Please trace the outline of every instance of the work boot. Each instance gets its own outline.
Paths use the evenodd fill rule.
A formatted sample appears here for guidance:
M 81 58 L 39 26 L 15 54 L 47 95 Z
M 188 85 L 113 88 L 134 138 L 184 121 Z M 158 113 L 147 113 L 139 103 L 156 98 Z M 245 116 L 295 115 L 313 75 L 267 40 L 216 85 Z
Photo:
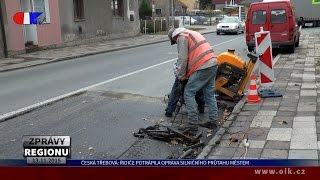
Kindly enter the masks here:
M 198 131 L 198 126 L 193 124 L 188 124 L 190 123 L 186 124 L 183 124 L 178 127 L 178 130 L 183 131 L 187 130 L 185 129 L 190 129 L 190 132 L 195 133 Z
M 219 126 L 218 127 L 217 123 L 209 121 L 206 121 L 199 124 L 202 128 L 203 127 L 214 130 L 215 128 L 216 130 Z
M 168 112 L 166 112 L 165 115 L 167 117 L 172 117 L 174 115 L 172 113 Z

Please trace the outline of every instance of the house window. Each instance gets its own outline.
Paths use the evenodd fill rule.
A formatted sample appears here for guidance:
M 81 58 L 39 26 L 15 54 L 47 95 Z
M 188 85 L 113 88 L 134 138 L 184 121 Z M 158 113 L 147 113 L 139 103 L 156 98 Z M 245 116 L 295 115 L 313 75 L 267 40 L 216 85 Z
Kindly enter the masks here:
M 73 0 L 74 8 L 74 19 L 76 20 L 80 20 L 84 19 L 84 5 L 83 0 Z
M 155 9 L 155 11 L 157 15 L 161 15 L 162 11 L 161 9 Z
M 48 0 L 34 0 L 32 1 L 33 5 L 33 11 L 36 12 L 44 12 L 37 18 L 38 20 L 38 22 L 45 23 L 50 23 L 50 17 L 49 4 Z
M 123 17 L 124 13 L 123 6 L 123 0 L 111 0 L 111 7 L 113 14 L 113 16 L 119 16 Z

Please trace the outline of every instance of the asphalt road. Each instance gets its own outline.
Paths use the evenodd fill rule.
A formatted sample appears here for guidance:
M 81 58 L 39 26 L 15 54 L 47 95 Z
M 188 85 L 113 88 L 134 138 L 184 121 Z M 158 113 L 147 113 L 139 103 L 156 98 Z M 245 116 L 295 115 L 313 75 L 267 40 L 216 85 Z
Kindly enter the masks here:
M 141 128 L 166 120 L 163 114 L 165 106 L 162 97 L 170 91 L 174 79 L 172 69 L 176 54 L 176 46 L 171 46 L 167 42 L 93 56 L 8 72 L 0 73 L 0 99 L 1 105 L 0 112 L 5 113 L 72 91 L 145 68 L 156 65 L 150 68 L 95 88 L 79 96 L 71 97 L 15 118 L 0 123 L 0 159 L 9 158 L 22 158 L 22 135 L 70 135 L 72 140 L 72 159 L 99 159 L 132 158 L 136 159 L 143 158 L 155 158 L 162 159 L 178 151 L 183 147 L 169 145 L 163 142 L 146 139 L 136 142 L 137 138 L 133 137 L 131 133 Z M 246 57 L 244 35 L 221 35 L 209 34 L 205 36 L 212 45 L 217 54 L 224 52 L 229 48 L 234 48 L 241 57 Z M 184 121 L 185 117 L 179 116 L 176 122 Z M 202 121 L 207 117 L 201 117 Z
M 168 42 L 156 44 L 130 49 L 81 58 L 18 70 L 9 72 L 4 72 L 0 73 L 0 100 L 1 104 L 0 109 L 0 115 L 61 95 L 88 86 L 138 70 L 170 60 L 171 61 L 123 79 L 105 85 L 112 90 L 151 96 L 161 97 L 169 91 L 173 80 L 172 65 L 177 55 L 176 46 L 170 46 Z M 211 44 L 217 54 L 224 52 L 229 48 L 234 48 L 241 57 L 246 58 L 244 35 L 223 35 L 209 34 L 204 36 Z

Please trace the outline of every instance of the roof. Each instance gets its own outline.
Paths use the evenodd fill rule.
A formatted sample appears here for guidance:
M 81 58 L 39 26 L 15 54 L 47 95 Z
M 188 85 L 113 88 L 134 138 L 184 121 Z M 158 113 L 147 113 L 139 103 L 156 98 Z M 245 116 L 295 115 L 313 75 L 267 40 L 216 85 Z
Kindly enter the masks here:
M 227 1 L 228 5 L 230 2 L 230 0 L 216 0 L 212 0 L 212 4 L 225 4 L 226 1 Z M 236 3 L 239 4 L 244 0 L 236 0 Z

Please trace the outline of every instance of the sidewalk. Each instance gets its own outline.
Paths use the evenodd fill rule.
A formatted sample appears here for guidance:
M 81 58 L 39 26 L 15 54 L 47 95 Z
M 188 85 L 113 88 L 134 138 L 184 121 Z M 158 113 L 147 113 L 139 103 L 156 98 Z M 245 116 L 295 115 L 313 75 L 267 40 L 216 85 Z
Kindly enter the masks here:
M 233 113 L 225 124 L 211 140 L 205 148 L 198 158 L 217 159 L 238 159 L 242 158 L 251 159 L 320 159 L 320 56 L 320 33 L 319 33 L 303 34 L 300 40 L 300 47 L 296 49 L 296 53 L 282 55 L 274 68 L 276 80 L 273 87 L 279 90 L 283 93 L 283 97 L 277 98 L 265 98 L 261 103 L 252 105 L 245 103 L 243 99 L 235 109 Z M 244 137 L 249 139 L 249 147 L 246 153 L 246 149 L 241 141 Z M 237 139 L 232 142 L 230 138 Z
M 7 71 L 29 67 L 44 64 L 70 59 L 72 59 L 86 56 L 114 51 L 131 48 L 153 44 L 167 41 L 169 42 L 167 35 L 142 35 L 130 38 L 129 38 L 106 41 L 93 43 L 84 44 L 79 46 L 74 46 L 55 49 L 44 50 L 26 54 L 19 55 L 13 58 L 0 59 L 0 71 Z M 192 26 L 192 28 L 206 28 L 199 31 L 203 34 L 211 33 L 215 32 L 216 26 Z

